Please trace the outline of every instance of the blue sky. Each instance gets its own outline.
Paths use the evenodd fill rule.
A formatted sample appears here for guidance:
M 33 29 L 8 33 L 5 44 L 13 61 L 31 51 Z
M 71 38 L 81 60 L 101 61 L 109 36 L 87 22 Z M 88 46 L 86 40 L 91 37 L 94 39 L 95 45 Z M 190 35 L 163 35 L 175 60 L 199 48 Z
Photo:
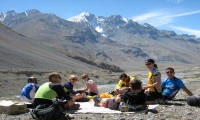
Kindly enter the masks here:
M 135 20 L 140 23 L 144 23 L 146 22 L 160 29 L 172 30 L 178 33 L 194 34 L 200 37 L 200 0 L 1 0 L 0 5 L 0 12 L 5 12 L 11 10 L 16 10 L 17 12 L 21 12 L 32 9 L 37 9 L 43 12 L 49 13 L 53 13 L 65 19 L 74 16 L 83 12 L 89 12 L 94 14 L 97 16 L 106 16 L 115 15 L 119 14 L 126 18 Z

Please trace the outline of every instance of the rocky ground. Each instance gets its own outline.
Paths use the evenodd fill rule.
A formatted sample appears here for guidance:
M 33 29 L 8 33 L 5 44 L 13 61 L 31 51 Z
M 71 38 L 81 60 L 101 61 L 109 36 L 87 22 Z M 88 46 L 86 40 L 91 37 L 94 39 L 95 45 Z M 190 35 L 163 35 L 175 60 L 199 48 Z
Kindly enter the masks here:
M 177 101 L 169 101 L 167 105 L 161 105 L 155 109 L 158 113 L 147 112 L 149 113 L 145 114 L 144 112 L 132 113 L 111 114 L 73 114 L 75 118 L 75 120 L 81 120 L 79 119 L 88 120 L 92 119 L 95 120 L 130 120 L 134 119 L 139 120 L 175 120 L 173 119 L 180 120 L 200 120 L 200 108 L 195 107 L 191 107 L 187 105 L 186 101 L 183 100 L 188 96 L 182 91 L 180 91 L 178 95 L 176 97 Z M 199 89 L 200 81 L 200 70 L 199 66 L 194 68 L 190 68 L 182 70 L 177 71 L 176 74 L 179 78 L 183 79 L 184 82 L 189 89 L 195 94 L 200 94 L 200 87 Z M 27 114 L 16 115 L 12 115 L 0 114 L 0 120 L 32 120 L 32 119 L 29 113 L 25 113 Z M 107 86 L 100 86 L 100 88 L 109 90 L 111 88 L 108 84 Z M 144 75 L 141 74 L 139 77 L 144 81 L 145 80 Z M 165 77 L 164 75 L 163 78 Z M 0 98 L 3 99 L 5 98 Z

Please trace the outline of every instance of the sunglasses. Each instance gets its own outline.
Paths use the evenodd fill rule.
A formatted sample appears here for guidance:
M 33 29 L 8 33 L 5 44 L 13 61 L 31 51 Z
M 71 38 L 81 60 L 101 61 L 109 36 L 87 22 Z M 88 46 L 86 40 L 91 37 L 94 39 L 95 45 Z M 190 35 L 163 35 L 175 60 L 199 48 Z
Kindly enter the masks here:
M 146 63 L 148 64 L 144 64 L 147 66 L 151 65 L 153 63 Z
M 167 74 L 175 73 L 173 71 L 166 71 L 166 75 Z
M 78 81 L 78 79 L 72 79 L 70 80 Z

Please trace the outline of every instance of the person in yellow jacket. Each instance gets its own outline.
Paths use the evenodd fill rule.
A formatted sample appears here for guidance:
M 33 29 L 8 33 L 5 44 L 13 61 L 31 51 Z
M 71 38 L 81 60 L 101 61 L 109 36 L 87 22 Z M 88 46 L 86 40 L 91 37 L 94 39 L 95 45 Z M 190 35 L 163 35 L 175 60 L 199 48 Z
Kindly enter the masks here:
M 149 69 L 148 78 L 148 82 L 144 87 L 143 85 L 143 89 L 145 89 L 145 93 L 147 94 L 147 101 L 153 101 L 161 97 L 162 96 L 161 91 L 161 74 L 158 69 L 157 65 L 156 65 L 154 60 L 153 59 L 149 59 L 145 61 L 145 64 L 148 69 Z
M 127 75 L 124 73 L 120 75 L 119 79 L 120 79 L 118 83 L 115 88 L 115 90 L 119 90 L 123 88 L 124 87 L 126 87 L 126 81 Z
M 120 79 L 118 83 L 115 88 L 115 93 L 117 94 L 121 94 L 125 89 L 125 91 L 129 89 L 130 85 L 129 87 L 129 83 L 135 79 L 136 78 L 132 76 L 128 76 L 128 75 L 124 73 L 120 75 L 119 79 Z

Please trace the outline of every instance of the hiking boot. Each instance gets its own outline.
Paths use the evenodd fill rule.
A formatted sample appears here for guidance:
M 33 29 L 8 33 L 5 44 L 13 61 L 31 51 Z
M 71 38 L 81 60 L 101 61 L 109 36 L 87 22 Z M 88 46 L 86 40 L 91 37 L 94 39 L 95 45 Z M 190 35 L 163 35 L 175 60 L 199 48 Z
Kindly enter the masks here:
M 94 106 L 97 106 L 97 108 L 100 104 L 101 99 L 99 95 L 97 95 L 93 98 L 94 102 Z

